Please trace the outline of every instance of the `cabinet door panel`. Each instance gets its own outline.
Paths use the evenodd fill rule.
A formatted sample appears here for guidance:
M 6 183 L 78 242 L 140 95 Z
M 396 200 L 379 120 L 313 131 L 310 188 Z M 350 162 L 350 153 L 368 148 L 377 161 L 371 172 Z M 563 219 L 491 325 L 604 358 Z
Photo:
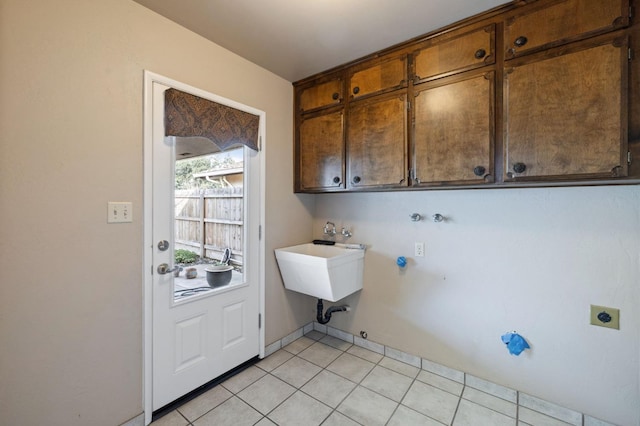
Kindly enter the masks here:
M 318 84 L 307 88 L 301 89 L 299 104 L 300 112 L 307 112 L 319 108 L 341 104 L 343 98 L 342 91 L 342 79 L 336 79 L 323 83 Z
M 339 189 L 344 188 L 344 171 L 343 115 L 342 111 L 321 115 L 305 119 L 299 125 L 299 162 L 298 166 L 299 178 L 295 180 L 299 183 L 299 191 L 309 191 L 325 189 Z
M 627 91 L 628 68 L 626 40 L 607 44 L 594 46 L 555 57 L 529 62 L 524 61 L 521 65 L 506 70 L 504 86 L 505 106 L 505 167 L 506 179 L 532 179 L 551 176 L 557 179 L 572 178 L 619 177 L 627 174 Z
M 551 6 L 542 8 L 520 16 L 515 16 L 507 20 L 505 28 L 505 47 L 507 59 L 548 45 L 559 44 L 602 32 L 627 26 L 629 22 L 629 0 L 565 0 Z
M 494 72 L 489 72 L 436 87 L 422 89 L 416 85 L 414 108 L 414 186 L 447 183 L 474 184 L 493 181 L 494 105 Z
M 367 66 L 363 69 L 354 72 L 349 79 L 350 94 L 353 99 L 369 95 L 399 88 L 407 85 L 407 71 L 406 56 L 390 59 L 392 60 L 376 61 L 373 65 Z
M 415 72 L 414 83 L 418 83 L 439 76 L 445 76 L 455 72 L 464 71 L 495 63 L 494 44 L 495 25 L 491 25 L 443 42 L 426 47 L 414 53 Z
M 389 186 L 396 187 L 407 185 L 406 176 L 407 172 L 406 147 L 406 125 L 407 121 L 406 110 L 406 95 L 402 94 L 352 105 L 349 111 L 349 120 L 347 141 L 349 169 L 349 187 L 354 188 L 379 187 Z

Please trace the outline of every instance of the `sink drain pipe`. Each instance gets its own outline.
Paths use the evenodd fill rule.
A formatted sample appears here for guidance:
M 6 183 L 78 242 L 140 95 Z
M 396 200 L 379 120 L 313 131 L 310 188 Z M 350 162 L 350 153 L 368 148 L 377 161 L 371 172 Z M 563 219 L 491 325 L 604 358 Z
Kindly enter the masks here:
M 350 311 L 350 307 L 348 305 L 338 306 L 333 306 L 328 308 L 326 312 L 323 317 L 323 303 L 322 299 L 318 299 L 317 308 L 317 319 L 316 317 L 317 322 L 321 324 L 325 324 L 329 322 L 333 312 L 343 312 Z

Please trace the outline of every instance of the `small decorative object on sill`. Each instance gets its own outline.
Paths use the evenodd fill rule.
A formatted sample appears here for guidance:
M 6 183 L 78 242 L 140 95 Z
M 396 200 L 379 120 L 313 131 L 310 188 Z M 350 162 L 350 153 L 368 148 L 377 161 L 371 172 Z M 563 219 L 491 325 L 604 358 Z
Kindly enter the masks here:
M 187 279 L 192 279 L 197 277 L 197 269 L 192 267 L 193 268 L 188 268 L 185 270 L 185 274 Z

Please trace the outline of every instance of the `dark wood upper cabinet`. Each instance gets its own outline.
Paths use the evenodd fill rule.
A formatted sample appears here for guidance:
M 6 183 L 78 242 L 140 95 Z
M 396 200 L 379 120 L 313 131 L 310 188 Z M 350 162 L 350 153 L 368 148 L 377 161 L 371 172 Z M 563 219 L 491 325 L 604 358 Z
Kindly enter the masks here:
M 297 102 L 299 110 L 302 114 L 319 109 L 338 105 L 343 102 L 343 79 L 339 76 L 335 76 L 326 81 L 319 82 L 300 89 L 298 93 L 299 98 Z
M 302 119 L 298 127 L 297 141 L 298 139 L 295 191 L 328 191 L 344 189 L 344 113 L 340 110 L 323 114 L 310 115 Z
M 382 60 L 377 59 L 366 62 L 350 69 L 349 74 L 349 95 L 351 99 L 357 99 L 398 89 L 407 86 L 407 55 L 402 55 L 391 58 L 386 58 Z
M 389 95 L 379 96 L 351 105 L 349 113 L 347 132 L 348 178 L 348 188 L 355 189 L 401 187 L 408 186 L 407 175 L 408 171 L 406 154 L 407 150 L 407 97 L 405 91 L 401 93 L 393 93 Z
M 491 72 L 477 73 L 440 80 L 440 85 L 424 84 L 416 87 L 414 92 L 413 157 L 413 186 L 431 186 L 449 183 L 466 184 L 479 184 L 493 182 L 494 110 L 494 89 L 495 73 Z
M 627 131 L 628 45 L 627 38 L 606 36 L 575 45 L 570 49 L 565 48 L 510 61 L 504 79 L 505 143 L 505 180 L 520 180 L 602 178 L 622 177 L 627 175 Z
M 413 61 L 414 65 L 413 80 L 415 84 L 450 75 L 454 73 L 470 70 L 495 63 L 495 25 L 491 24 L 443 41 L 438 38 L 432 39 L 421 45 L 413 54 Z
M 505 57 L 508 59 L 528 53 L 570 42 L 628 26 L 630 13 L 629 0 L 556 0 L 549 5 L 550 1 L 540 1 L 521 13 L 516 13 L 505 21 Z
M 316 75 L 294 83 L 295 121 L 295 192 L 319 192 L 583 185 L 617 183 L 640 184 L 640 67 L 636 64 L 640 42 L 640 21 L 631 18 L 633 9 L 638 9 L 640 0 L 518 0 Z

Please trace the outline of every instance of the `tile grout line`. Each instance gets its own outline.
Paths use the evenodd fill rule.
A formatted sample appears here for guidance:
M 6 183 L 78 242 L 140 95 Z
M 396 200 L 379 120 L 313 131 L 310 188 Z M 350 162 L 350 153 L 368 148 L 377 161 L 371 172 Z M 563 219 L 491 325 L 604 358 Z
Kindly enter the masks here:
M 185 414 L 184 414 L 179 410 L 183 407 L 182 406 L 175 409 L 189 424 L 189 425 L 193 425 L 193 423 L 197 421 L 226 402 L 232 398 L 235 394 L 222 386 L 222 382 L 221 384 L 215 386 L 221 386 L 231 394 L 232 395 L 227 398 L 226 398 L 221 402 L 197 417 L 192 421 L 187 418 Z M 212 390 L 216 388 L 215 387 L 207 391 L 208 392 Z M 186 402 L 183 406 L 187 404 Z
M 416 380 L 422 383 L 432 387 L 448 393 L 457 397 L 458 397 L 458 403 L 455 410 L 454 415 L 454 420 L 459 406 L 463 398 L 464 390 L 467 386 L 475 390 L 486 394 L 504 401 L 511 402 L 496 395 L 486 392 L 483 390 L 475 388 L 466 384 L 466 380 L 468 373 L 464 372 L 460 372 L 463 374 L 463 388 L 460 395 L 456 395 L 445 389 L 443 389 L 433 384 L 421 381 L 417 378 L 418 376 L 415 377 L 412 385 Z M 394 360 L 408 365 L 415 366 L 399 359 L 391 357 L 386 354 L 387 350 L 387 346 L 376 343 L 384 347 L 384 351 L 383 358 L 386 357 Z M 423 369 L 422 366 L 422 361 L 421 366 L 417 368 L 421 371 L 426 371 L 439 377 L 456 382 L 455 380 L 432 371 Z M 509 417 L 513 419 L 514 418 L 506 414 L 470 400 L 468 401 L 477 405 L 481 406 L 499 414 Z M 520 405 L 518 399 L 514 404 L 516 408 L 516 416 L 514 420 L 518 423 L 519 415 L 519 411 Z M 372 350 L 368 348 L 357 344 L 354 339 L 353 345 L 356 346 L 361 347 L 365 349 Z M 514 390 L 518 398 L 519 395 L 519 391 Z M 395 349 L 397 351 L 404 353 L 405 352 Z M 407 355 L 413 356 L 411 353 Z M 402 405 L 401 401 L 398 405 Z M 387 368 L 382 366 L 380 367 Z M 389 349 L 393 349 L 395 348 L 391 348 Z M 463 399 L 468 400 L 466 399 L 466 398 Z M 379 352 L 374 352 L 377 353 Z M 446 367 L 449 368 L 451 367 Z M 460 370 L 455 370 L 458 371 Z M 406 392 L 405 395 L 406 397 Z M 545 413 L 540 413 L 543 414 Z M 551 417 L 554 418 L 556 417 Z
M 224 381 L 221 385 L 234 396 L 247 405 L 253 409 L 262 416 L 258 422 L 265 418 L 267 418 L 267 414 L 263 414 L 258 408 L 254 406 L 248 401 L 239 396 L 240 393 L 268 375 L 272 376 L 272 377 L 285 383 L 290 386 L 290 384 L 275 376 L 270 373 L 285 363 L 295 355 L 287 351 L 284 351 L 292 355 L 292 357 L 275 366 L 269 371 L 266 370 L 258 365 L 258 363 L 254 364 L 255 367 L 263 371 L 265 374 L 242 388 L 236 392 L 231 391 L 224 386 Z M 276 408 L 289 398 L 290 396 L 283 401 L 271 410 L 268 412 L 271 413 Z M 270 357 L 274 353 L 280 350 L 283 350 L 281 346 L 280 348 L 269 355 Z M 223 404 L 222 403 L 210 410 L 209 412 Z M 264 359 L 269 358 L 266 355 Z M 232 398 L 230 396 L 227 400 Z
M 337 403 L 335 408 L 328 405 L 302 390 L 302 387 L 308 383 L 314 378 L 324 371 L 327 371 L 353 383 L 352 381 L 342 376 L 327 369 L 328 366 L 342 355 L 339 355 L 325 367 L 317 366 L 322 369 L 315 375 L 310 379 L 303 384 L 298 390 L 306 395 L 328 407 L 332 410 L 328 415 L 320 424 L 321 425 L 325 423 L 328 419 L 330 417 L 336 412 L 344 416 L 360 425 L 362 424 L 343 413 L 338 411 L 338 407 L 346 400 L 357 387 L 359 383 L 355 383 L 356 385 L 351 391 L 346 394 L 344 398 Z M 342 352 L 342 354 L 347 353 L 347 351 L 331 346 L 321 342 L 322 339 L 320 339 L 311 344 L 307 349 L 317 343 L 325 344 L 326 345 Z M 298 358 L 302 359 L 315 365 L 318 365 L 301 357 Z M 354 344 L 351 344 L 350 348 Z
M 253 406 L 247 401 L 241 398 L 238 394 L 243 390 L 247 388 L 265 376 L 263 376 L 252 383 L 240 389 L 237 393 L 231 392 L 230 393 L 257 411 L 264 418 L 268 419 L 268 415 L 270 414 L 285 402 L 291 398 L 297 391 L 299 391 L 325 406 L 331 409 L 331 411 L 327 417 L 323 420 L 323 424 L 335 411 L 348 418 L 355 421 L 355 420 L 337 410 L 340 404 L 350 396 L 358 387 L 362 387 L 365 389 L 390 400 L 396 403 L 396 406 L 388 421 L 393 417 L 393 415 L 398 409 L 401 404 L 402 406 L 402 401 L 409 391 L 412 385 L 417 381 L 423 382 L 418 379 L 419 371 L 416 376 L 411 378 L 411 383 L 403 395 L 400 401 L 395 401 L 361 384 L 371 373 L 375 367 L 380 367 L 385 369 L 407 377 L 406 375 L 381 365 L 380 364 L 385 357 L 402 363 L 404 361 L 397 360 L 381 354 L 381 358 L 377 362 L 373 362 L 354 354 L 349 353 L 348 350 L 357 345 L 349 343 L 349 346 L 345 349 L 341 349 L 320 340 L 324 339 L 319 339 L 304 349 L 295 354 L 286 350 L 284 346 L 278 350 L 283 350 L 292 356 L 286 360 L 276 365 L 269 371 L 266 370 L 256 365 L 256 367 L 263 371 L 265 375 L 269 375 L 291 386 L 291 384 L 281 379 L 272 373 L 274 371 L 282 366 L 292 359 L 295 358 L 308 362 L 320 368 L 321 370 L 299 387 L 294 387 L 295 390 L 293 394 L 288 397 L 266 414 L 262 414 L 257 408 Z M 341 377 L 355 384 L 354 388 L 337 404 L 336 409 L 330 406 L 308 394 L 301 389 L 301 388 L 323 371 L 328 371 Z M 373 364 L 373 366 L 361 380 L 357 382 L 353 382 L 349 379 L 328 369 L 329 366 L 345 353 L 346 353 L 357 358 Z M 342 353 L 324 367 L 316 364 L 299 356 L 300 353 L 316 344 L 317 342 L 337 350 Z M 458 405 L 462 396 L 453 394 L 458 397 Z M 217 407 L 216 406 L 198 418 L 198 419 Z M 227 401 L 230 397 L 218 405 L 218 406 Z M 426 384 L 439 389 L 438 387 L 425 383 Z M 227 391 L 230 390 L 222 385 Z M 451 393 L 443 389 L 440 390 Z M 420 372 L 420 368 L 416 367 Z M 362 348 L 368 350 L 368 348 Z M 439 376 L 446 378 L 444 376 Z
M 393 415 L 401 405 L 410 409 L 412 408 L 403 405 L 402 402 L 413 385 L 417 381 L 421 383 L 447 393 L 454 396 L 458 398 L 458 401 L 452 419 L 452 424 L 458 412 L 459 407 L 463 399 L 464 399 L 476 405 L 480 406 L 498 414 L 514 419 L 517 424 L 518 418 L 518 411 L 519 406 L 518 401 L 514 404 L 516 408 L 516 419 L 506 414 L 499 411 L 493 409 L 482 404 L 463 398 L 465 388 L 467 387 L 466 380 L 467 373 L 463 373 L 463 383 L 461 383 L 463 387 L 459 395 L 455 394 L 432 383 L 424 382 L 418 378 L 420 371 L 425 371 L 439 377 L 453 382 L 460 383 L 448 377 L 439 374 L 432 371 L 423 369 L 422 366 L 422 361 L 420 367 L 417 367 L 414 365 L 393 357 L 386 355 L 386 350 L 387 346 L 383 345 L 385 349 L 384 354 L 380 354 L 364 346 L 359 345 L 355 343 L 352 343 L 348 341 L 335 336 L 330 336 L 339 339 L 351 344 L 353 346 L 357 346 L 375 353 L 381 355 L 382 357 L 373 367 L 378 366 L 402 375 L 406 377 L 411 377 L 404 374 L 379 364 L 385 358 L 386 358 L 412 366 L 419 370 L 418 374 L 412 378 L 412 382 L 403 396 L 394 410 L 390 418 L 387 422 L 388 423 Z M 366 389 L 376 394 L 389 399 L 391 399 L 361 384 L 364 378 L 356 386 L 362 386 Z M 478 391 L 507 402 L 511 402 L 509 401 L 497 396 L 469 386 L 469 387 Z M 321 339 L 316 342 L 325 343 Z M 371 373 L 372 369 L 369 373 L 365 378 Z M 425 416 L 431 419 L 433 419 L 429 416 Z M 419 414 L 425 415 L 423 412 Z M 348 351 L 342 351 L 346 353 Z M 352 355 L 356 356 L 358 355 L 350 354 Z M 328 336 L 330 334 L 325 334 Z M 363 359 L 363 358 L 357 357 Z
M 380 367 L 404 376 L 409 377 L 405 375 L 383 366 L 379 363 L 385 358 L 394 359 L 382 354 L 380 354 L 362 346 L 360 346 L 335 336 L 330 336 L 351 344 L 346 350 L 342 350 L 343 354 L 345 353 L 365 361 L 373 364 L 373 366 L 361 380 L 355 383 L 350 379 L 330 370 L 326 370 L 328 371 L 355 384 L 355 386 L 337 405 L 334 410 L 358 424 L 363 425 L 360 422 L 350 417 L 346 414 L 338 411 L 338 408 L 359 386 L 375 394 L 390 400 L 397 404 L 386 423 L 387 424 L 391 419 L 401 404 L 401 401 L 397 402 L 378 392 L 361 384 L 371 373 L 376 367 Z M 374 362 L 347 351 L 355 346 L 355 347 L 359 347 L 374 353 L 382 356 L 378 361 Z M 411 386 L 416 379 L 412 377 L 412 383 L 404 394 L 403 397 L 407 394 Z M 325 370 L 335 361 L 335 360 L 325 367 Z M 327 344 L 322 342 L 323 338 L 318 341 L 320 343 Z
M 329 414 L 329 416 L 335 411 L 355 421 L 355 420 L 338 411 L 337 409 L 341 403 L 345 400 L 360 386 L 382 397 L 389 399 L 397 404 L 392 413 L 390 417 L 385 424 L 389 422 L 400 406 L 403 405 L 402 401 L 406 396 L 415 382 L 417 381 L 424 384 L 452 395 L 458 398 L 457 404 L 452 417 L 452 424 L 455 419 L 461 402 L 463 398 L 464 390 L 467 385 L 464 383 L 462 383 L 463 387 L 459 395 L 450 392 L 450 391 L 441 388 L 430 383 L 424 382 L 418 379 L 419 373 L 421 371 L 426 371 L 439 377 L 455 382 L 456 381 L 446 377 L 438 374 L 431 371 L 420 368 L 413 365 L 392 357 L 374 352 L 375 353 L 381 355 L 381 359 L 374 363 L 373 368 L 358 382 L 352 382 L 356 384 L 356 385 L 338 404 L 335 409 L 331 407 L 333 412 Z M 400 401 L 395 401 L 380 393 L 361 384 L 371 373 L 375 367 L 380 367 L 398 374 L 400 374 L 406 377 L 411 377 L 404 374 L 384 366 L 379 363 L 386 358 L 411 366 L 412 366 L 418 369 L 416 376 L 411 378 L 412 379 L 411 383 L 407 389 L 404 393 Z M 318 365 L 299 356 L 299 358 L 309 362 L 323 369 L 320 371 L 326 370 L 338 375 L 338 376 L 350 381 L 350 379 L 332 371 L 327 368 L 339 358 L 342 354 L 347 353 L 362 360 L 372 362 L 357 355 L 347 352 L 351 347 L 356 346 L 371 351 L 371 350 L 365 347 L 361 346 L 355 344 L 335 336 L 331 336 L 328 334 L 325 335 L 337 339 L 341 340 L 351 345 L 346 349 L 341 349 L 337 347 L 322 341 L 325 338 L 322 338 L 316 341 L 311 345 L 308 348 L 312 346 L 316 343 L 320 343 L 333 348 L 341 351 L 343 353 L 337 357 L 332 361 L 325 367 L 318 366 Z M 480 404 L 476 404 L 502 415 L 510 417 L 505 414 L 500 412 L 484 406 Z M 299 388 L 298 390 L 311 397 L 315 400 L 318 400 L 307 394 Z M 466 382 L 466 373 L 463 380 Z M 311 380 L 313 379 L 309 379 L 305 384 Z M 285 347 L 281 347 L 286 351 Z M 294 356 L 298 356 L 298 354 L 294 354 Z M 419 414 L 425 415 L 423 412 Z M 425 417 L 431 418 L 429 415 Z M 479 390 L 478 391 L 485 393 L 487 393 Z M 517 420 L 517 418 L 513 420 Z M 327 420 L 325 419 L 323 422 Z
M 386 426 L 390 422 L 394 415 L 400 407 L 400 406 L 404 406 L 402 402 L 414 384 L 417 379 L 417 374 L 416 377 L 412 378 L 411 384 L 410 384 L 395 408 L 393 412 L 390 417 L 385 424 Z M 387 368 L 383 366 L 379 367 L 385 368 Z M 432 417 L 426 416 L 430 419 Z M 384 359 L 384 357 L 380 360 Z M 394 370 L 389 370 L 392 371 Z M 400 374 L 402 373 L 397 373 Z M 404 376 L 407 377 L 409 376 Z M 409 408 L 411 407 L 406 407 Z
M 402 404 L 402 402 L 410 390 L 413 385 L 416 381 L 426 385 L 442 391 L 454 396 L 458 398 L 458 402 L 452 418 L 452 423 L 455 418 L 456 412 L 462 398 L 462 390 L 460 395 L 454 394 L 446 390 L 429 383 L 424 382 L 418 379 L 419 372 L 423 370 L 421 367 L 417 367 L 413 365 L 392 357 L 386 355 L 386 350 L 384 354 L 380 354 L 369 349 L 355 344 L 354 342 L 349 348 L 353 346 L 357 346 L 375 353 L 382 356 L 375 364 L 374 362 L 374 366 L 363 379 L 360 380 L 352 390 L 341 402 L 341 403 L 348 398 L 351 393 L 356 390 L 358 386 L 360 386 L 380 396 L 390 400 L 397 404 L 393 411 L 391 415 L 385 424 L 392 420 L 391 419 L 400 406 L 401 406 L 414 410 L 410 407 L 406 406 Z M 402 376 L 411 378 L 411 384 L 410 384 L 400 400 L 401 401 L 396 401 L 374 390 L 362 385 L 362 383 L 367 376 L 372 372 L 375 367 L 379 367 L 393 372 Z M 418 371 L 414 377 L 408 376 L 405 374 L 379 364 L 381 363 L 385 358 L 414 367 L 418 369 Z M 423 413 L 413 410 L 424 416 L 435 421 L 438 421 Z M 452 380 L 448 378 L 431 372 L 429 372 L 445 379 Z M 333 373 L 341 377 L 350 381 L 351 380 L 337 373 Z M 353 354 L 349 354 L 364 360 L 369 361 L 365 359 Z M 318 343 L 327 344 L 322 342 L 323 338 L 317 341 Z M 348 353 L 346 349 L 342 353 Z M 332 364 L 330 363 L 325 369 Z M 346 416 L 344 413 L 339 413 L 342 414 Z M 347 416 L 349 419 L 354 420 Z M 326 346 L 334 347 L 330 345 Z M 463 385 L 463 391 L 464 389 L 464 383 Z M 335 410 L 337 412 L 337 406 Z
M 452 417 L 451 422 L 450 424 L 453 425 L 454 423 L 459 410 L 462 399 L 462 395 L 464 394 L 464 389 L 466 385 L 463 384 L 463 388 L 462 388 L 460 396 L 459 396 L 457 404 Z
M 177 409 L 175 410 L 179 412 L 178 413 L 182 418 L 188 422 L 188 425 L 192 425 L 192 422 L 188 419 L 187 419 L 185 415 L 184 415 Z
M 333 413 L 333 407 L 329 406 L 323 402 L 318 400 L 310 395 L 306 394 L 305 392 L 301 390 L 302 386 L 303 386 L 323 371 L 323 369 L 307 381 L 300 387 L 295 387 L 289 383 L 283 380 L 278 378 L 277 376 L 272 376 L 288 384 L 293 387 L 294 387 L 295 391 L 289 396 L 279 404 L 266 414 L 265 413 L 264 417 L 271 421 L 268 417 L 269 414 L 273 413 L 276 409 L 282 405 L 291 398 L 298 392 L 302 392 L 303 394 L 308 396 L 332 410 L 322 421 L 320 424 L 324 423 L 329 416 Z M 302 359 L 304 358 L 299 358 Z M 272 373 L 267 373 L 270 374 Z
M 352 381 L 331 371 L 326 368 L 343 354 L 347 351 L 332 346 L 325 343 L 321 342 L 322 339 L 317 340 L 311 339 L 315 341 L 310 345 L 296 354 L 289 352 L 284 349 L 286 346 L 281 348 L 280 350 L 284 350 L 289 353 L 294 355 L 286 361 L 271 370 L 273 371 L 283 365 L 294 357 L 304 361 L 312 364 L 320 368 L 320 371 L 313 376 L 299 387 L 294 387 L 295 391 L 288 397 L 275 407 L 268 413 L 262 416 L 269 420 L 268 415 L 270 414 L 292 397 L 295 393 L 300 392 L 325 406 L 331 409 L 331 412 L 324 418 L 320 424 L 325 423 L 328 418 L 336 411 L 342 415 L 344 415 L 351 420 L 356 421 L 342 413 L 337 410 L 337 407 L 357 388 L 358 384 L 356 382 L 356 387 L 351 391 L 339 402 L 335 408 L 328 405 L 302 390 L 302 386 L 303 387 L 317 376 L 322 372 L 326 370 L 343 378 L 350 381 Z M 327 346 L 342 352 L 342 354 L 337 357 L 332 361 L 324 367 L 304 358 L 299 356 L 300 353 L 316 344 L 316 343 L 320 343 Z M 264 371 L 268 374 L 276 378 L 291 386 L 291 384 L 281 379 L 269 372 Z M 351 344 L 350 348 L 354 344 Z M 359 422 L 355 422 L 359 424 Z
M 517 425 L 520 421 L 520 392 L 518 391 L 516 391 L 516 423 Z
M 339 339 L 358 347 L 380 354 L 378 351 L 363 344 L 359 344 L 356 340 L 357 336 L 351 334 L 330 326 L 320 326 L 314 321 L 313 321 L 300 328 L 303 330 L 303 336 L 312 332 L 316 332 Z M 469 386 L 474 389 L 492 396 L 515 404 L 516 408 L 516 421 L 520 421 L 520 409 L 521 407 L 519 398 L 521 391 L 503 386 L 485 379 L 477 378 L 500 387 L 505 388 L 516 393 L 516 403 L 495 394 L 487 392 L 484 390 Z M 376 342 L 371 342 L 373 346 L 379 346 L 383 348 L 383 352 L 381 355 L 386 356 L 386 349 L 389 348 L 412 357 L 419 358 L 416 356 Z M 566 407 L 560 406 L 560 407 L 570 411 L 572 411 L 580 416 L 581 424 L 583 426 L 585 425 L 587 414 Z M 464 376 L 464 382 L 466 382 L 466 377 L 469 373 L 465 372 L 434 362 L 436 364 L 463 374 Z M 562 419 L 538 410 L 532 410 L 538 413 L 547 416 L 555 420 L 564 421 Z M 429 370 L 424 370 L 450 380 L 452 379 Z M 329 328 L 330 328 L 336 331 L 329 335 Z M 395 358 L 389 357 L 390 358 L 403 363 L 404 361 Z M 349 341 L 341 337 L 344 336 L 350 336 Z M 510 416 L 494 409 L 494 411 L 504 415 Z M 556 405 L 554 402 L 542 400 L 545 402 Z M 306 334 L 304 331 L 305 328 L 309 330 Z M 615 425 L 605 422 L 608 425 L 613 426 Z M 369 341 L 365 339 L 361 339 L 367 342 Z M 413 365 L 408 363 L 404 362 L 409 365 Z
M 234 397 L 246 404 L 262 416 L 258 422 L 264 419 L 271 421 L 268 416 L 299 392 L 331 410 L 319 424 L 324 424 L 335 414 L 346 417 L 358 424 L 362 423 L 337 409 L 359 388 L 363 389 L 384 398 L 388 399 L 396 404 L 385 424 L 388 424 L 402 406 L 418 413 L 432 420 L 433 418 L 402 403 L 416 382 L 418 382 L 447 393 L 458 398 L 451 422 L 453 424 L 459 412 L 463 399 L 484 408 L 513 419 L 518 424 L 523 424 L 520 419 L 521 415 L 521 392 L 507 388 L 492 382 L 452 368 L 427 360 L 435 365 L 430 369 L 423 368 L 425 360 L 421 358 L 419 367 L 400 358 L 387 355 L 387 346 L 374 342 L 369 347 L 356 341 L 355 337 L 344 332 L 329 334 L 327 327 L 325 332 L 312 328 L 304 334 L 305 327 L 301 328 L 303 334 L 292 340 L 292 336 L 299 334 L 298 330 L 268 346 L 279 347 L 263 359 L 266 359 L 280 350 L 290 356 L 283 361 L 273 365 L 269 371 L 258 365 L 260 361 L 253 365 L 264 374 L 247 385 L 234 392 L 224 386 L 224 382 L 220 383 L 225 391 L 229 392 L 230 396 L 207 411 L 191 421 L 180 410 L 182 406 L 175 409 L 190 426 Z M 263 414 L 255 407 L 240 397 L 240 393 L 268 375 L 295 389 L 293 393 L 280 402 L 267 413 Z M 335 408 L 307 393 L 301 389 L 323 372 L 329 372 L 356 385 L 336 404 Z M 372 373 L 378 367 L 411 378 L 411 382 L 398 401 L 376 391 L 362 384 Z M 277 376 L 273 372 L 294 358 L 311 364 L 321 369 L 298 387 Z M 331 365 L 341 358 L 344 353 L 373 365 L 356 383 L 351 379 L 329 369 Z M 463 397 L 467 388 L 489 396 L 515 405 L 515 419 L 502 411 L 490 407 L 482 403 Z M 314 346 L 317 342 L 340 353 L 323 367 L 299 355 Z M 461 384 L 462 388 L 459 395 L 445 389 L 446 383 L 440 383 L 442 387 L 435 384 L 418 379 L 422 370 L 443 379 Z M 503 398 L 484 386 L 475 387 L 469 384 L 470 377 L 480 381 L 507 389 L 515 393 L 515 401 Z M 381 364 L 385 358 L 417 369 L 417 374 L 413 377 L 392 368 Z M 285 348 L 303 337 L 308 339 L 312 342 L 294 354 Z M 349 352 L 353 348 L 360 348 L 376 355 L 379 359 L 375 362 L 362 356 Z M 456 380 L 450 375 L 454 372 L 462 374 L 462 382 Z M 585 426 L 585 413 L 580 413 L 580 426 Z M 538 410 L 532 410 L 537 413 L 547 416 L 555 420 L 561 420 Z M 417 358 L 417 357 L 393 348 L 388 348 L 398 353 Z M 378 346 L 383 347 L 383 353 L 379 352 Z M 312 337 L 306 337 L 309 333 L 314 333 Z M 287 341 L 287 345 L 282 345 L 282 341 Z M 439 373 L 448 373 L 446 376 Z M 352 338 L 347 340 L 347 335 Z
M 336 406 L 333 410 L 334 411 L 339 413 L 339 414 L 344 416 L 359 425 L 364 426 L 360 422 L 346 414 L 342 412 L 338 411 L 338 409 L 342 403 L 348 399 L 351 394 L 361 385 L 358 383 L 352 382 L 352 381 L 340 375 L 329 370 L 330 372 L 355 384 L 355 385 L 352 390 L 348 392 Z M 363 379 L 361 381 L 365 379 L 363 377 Z
M 423 382 L 418 379 L 419 373 L 423 369 L 389 356 L 372 351 L 370 349 L 351 343 L 348 349 L 342 350 L 343 353 L 347 353 L 362 360 L 370 362 L 374 364 L 371 370 L 358 382 L 351 382 L 357 384 L 342 400 L 338 405 L 338 406 L 343 402 L 359 387 L 361 387 L 375 394 L 390 400 L 396 404 L 396 406 L 385 424 L 389 423 L 400 406 L 407 408 L 414 411 L 412 408 L 402 404 L 402 402 L 416 381 L 448 393 L 454 396 L 458 397 L 458 406 L 461 399 L 461 395 L 456 395 L 444 389 L 440 389 L 440 388 L 431 384 Z M 362 383 L 371 373 L 377 366 L 384 369 L 411 379 L 411 383 L 407 388 L 400 401 L 396 401 L 362 384 Z M 418 370 L 414 378 L 405 374 L 390 368 L 384 366 L 380 364 L 385 358 L 417 368 Z M 381 358 L 375 363 L 359 356 L 348 352 L 347 350 L 354 346 L 357 346 L 374 353 L 381 355 Z M 347 380 L 351 381 L 350 379 L 343 376 L 330 370 L 327 370 Z M 416 411 L 420 414 L 435 421 L 438 421 L 423 413 Z M 345 414 L 338 411 L 341 414 L 359 424 L 361 424 Z M 323 338 L 317 341 L 328 346 L 335 347 L 322 342 Z M 324 369 L 326 369 L 336 360 L 334 360 Z M 449 380 L 451 380 L 443 376 L 437 375 Z M 337 407 L 333 410 L 337 412 Z M 431 374 L 438 375 L 433 373 Z M 343 339 L 339 339 L 344 341 Z M 351 342 L 345 341 L 349 343 Z M 455 418 L 455 411 L 454 416 Z
M 333 414 L 333 412 L 337 412 L 341 415 L 342 415 L 351 420 L 359 425 L 363 425 L 360 422 L 350 417 L 346 414 L 339 411 L 338 410 L 338 409 L 343 402 L 358 388 L 359 384 L 354 382 L 347 378 L 342 376 L 341 375 L 330 370 L 328 370 L 329 372 L 347 380 L 353 383 L 355 383 L 355 385 L 345 396 L 336 406 L 333 410 L 331 414 Z M 328 366 L 332 364 L 335 360 L 339 358 L 341 355 L 340 355 L 335 359 L 325 367 L 324 366 L 323 370 L 326 370 Z M 316 341 L 323 344 L 320 338 L 320 340 Z M 341 351 L 343 352 L 343 354 L 348 352 L 345 351 Z M 325 335 L 329 336 L 326 332 Z M 336 349 L 340 350 L 341 349 L 335 348 Z M 364 380 L 364 378 L 360 380 Z

